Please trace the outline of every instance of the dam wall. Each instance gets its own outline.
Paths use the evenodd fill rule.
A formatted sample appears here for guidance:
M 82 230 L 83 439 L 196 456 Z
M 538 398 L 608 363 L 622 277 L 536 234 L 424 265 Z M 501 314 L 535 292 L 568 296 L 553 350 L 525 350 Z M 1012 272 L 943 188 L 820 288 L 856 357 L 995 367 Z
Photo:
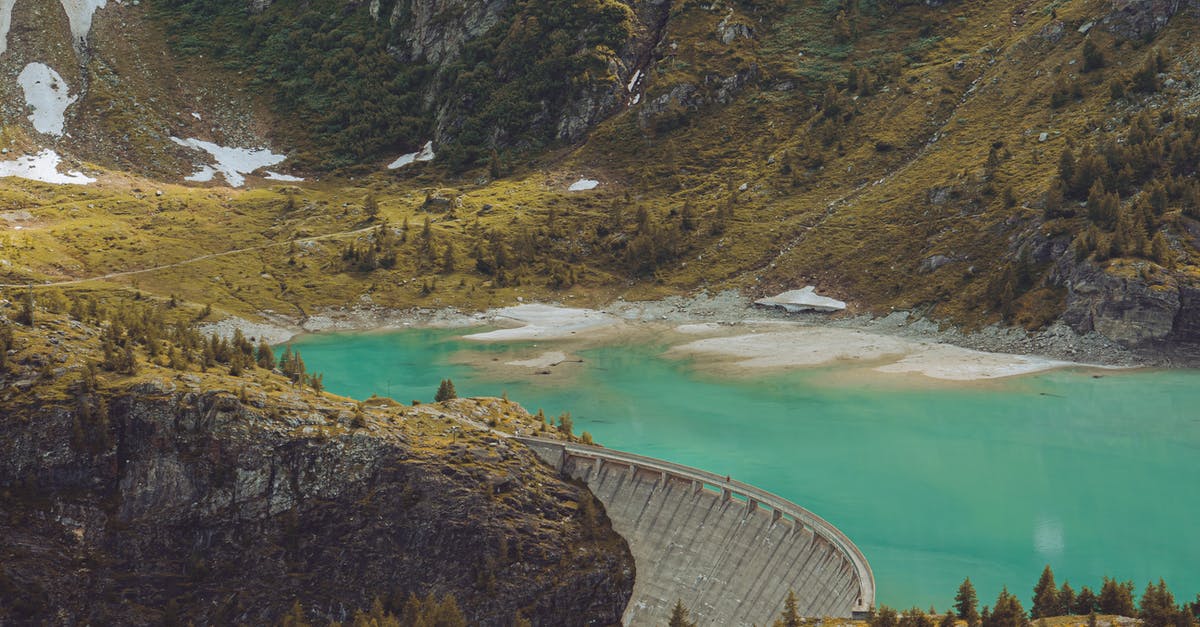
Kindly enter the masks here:
M 568 476 L 584 481 L 605 507 L 614 529 L 628 541 L 637 569 L 632 597 L 622 617 L 625 625 L 666 625 L 676 600 L 681 600 L 700 625 L 770 625 L 779 616 L 789 591 L 795 592 L 801 615 L 812 617 L 849 617 L 867 612 L 874 605 L 874 579 L 866 559 L 848 538 L 829 523 L 796 504 L 752 486 L 697 469 L 634 454 L 552 440 L 518 437 L 546 462 Z

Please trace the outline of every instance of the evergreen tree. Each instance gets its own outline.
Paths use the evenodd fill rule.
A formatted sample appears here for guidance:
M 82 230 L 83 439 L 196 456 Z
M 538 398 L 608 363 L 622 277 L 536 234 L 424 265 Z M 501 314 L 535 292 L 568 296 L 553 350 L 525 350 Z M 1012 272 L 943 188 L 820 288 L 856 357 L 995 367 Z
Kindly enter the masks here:
M 1034 589 L 1031 612 L 1032 618 L 1040 618 L 1059 615 L 1063 613 L 1059 610 L 1058 603 L 1059 594 L 1050 565 L 1046 565 L 1040 578 Z
M 294 603 L 289 612 L 280 621 L 280 627 L 310 627 L 311 623 L 307 619 L 303 606 L 297 598 Z
M 1173 623 L 1178 613 L 1174 597 L 1161 577 L 1156 585 L 1148 583 L 1141 599 L 1139 616 L 1144 622 L 1145 627 L 1165 627 Z
M 34 326 L 35 318 L 35 303 L 32 289 L 31 287 L 22 301 L 21 306 L 14 318 L 17 323 L 30 327 Z
M 558 417 L 558 430 L 563 434 L 569 437 L 573 436 L 573 421 L 570 412 L 565 412 Z
M 1059 589 L 1058 602 L 1058 608 L 1062 615 L 1069 615 L 1075 613 L 1076 599 L 1076 593 L 1066 580 Z
M 272 370 L 275 366 L 275 362 L 272 350 L 265 339 L 260 339 L 255 358 L 259 367 L 268 370 Z
M 1133 582 L 1119 582 L 1104 576 L 1098 603 L 1100 613 L 1130 617 L 1134 617 L 1135 613 L 1133 597 Z
M 789 590 L 788 596 L 785 600 L 785 607 L 779 619 L 774 622 L 774 627 L 799 627 L 801 624 L 801 619 L 799 615 L 797 601 L 795 597 L 794 591 Z
M 898 627 L 935 627 L 932 618 L 918 607 L 913 607 L 903 614 L 899 620 Z
M 868 622 L 869 627 L 898 627 L 899 619 L 897 612 L 893 609 L 885 605 L 881 605 L 877 611 L 873 612 Z
M 688 611 L 683 605 L 681 599 L 677 599 L 677 602 L 674 607 L 671 616 L 669 620 L 668 627 L 696 627 L 697 623 L 688 619 Z
M 946 612 L 943 616 L 939 624 L 939 627 L 956 627 L 957 625 L 956 617 L 954 612 Z
M 448 378 L 442 380 L 435 395 L 435 402 L 443 402 L 449 400 L 456 399 L 457 397 L 456 391 L 453 382 Z
M 987 620 L 982 621 L 983 627 L 1027 627 L 1028 621 L 1025 612 L 1018 598 L 1004 587 L 998 596 L 995 606 Z
M 980 615 L 977 608 L 978 602 L 975 589 L 968 576 L 960 586 L 956 595 L 954 606 L 958 618 L 965 620 L 969 627 L 977 627 L 980 622 Z
M 1076 596 L 1075 602 L 1072 613 L 1079 615 L 1086 615 L 1094 613 L 1098 608 L 1098 600 L 1096 594 L 1087 586 L 1083 586 Z
M 367 218 L 373 220 L 379 215 L 379 206 L 376 197 L 372 194 L 365 197 L 363 210 Z

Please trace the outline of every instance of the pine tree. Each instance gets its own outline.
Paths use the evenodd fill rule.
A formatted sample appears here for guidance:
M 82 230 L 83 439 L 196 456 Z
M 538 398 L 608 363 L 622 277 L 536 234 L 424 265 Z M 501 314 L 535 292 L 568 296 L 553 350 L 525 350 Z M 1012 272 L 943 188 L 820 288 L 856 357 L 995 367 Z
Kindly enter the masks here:
M 1150 241 L 1149 255 L 1152 260 L 1161 265 L 1166 266 L 1171 266 L 1171 259 L 1170 250 L 1162 230 L 1158 230 Z
M 1034 619 L 1059 615 L 1063 613 L 1058 610 L 1058 600 L 1059 594 L 1050 565 L 1046 565 L 1038 582 L 1034 587 L 1031 614 Z
M 774 627 L 800 627 L 801 621 L 798 610 L 798 604 L 793 591 L 789 590 L 789 594 L 785 600 L 785 607 L 779 619 L 774 622 Z
M 883 604 L 873 613 L 868 622 L 869 627 L 898 627 L 899 619 L 897 612 L 893 609 Z
M 1100 613 L 1130 617 L 1134 617 L 1135 613 L 1133 598 L 1133 582 L 1120 583 L 1115 580 L 1104 577 L 1098 603 Z
M 448 378 L 442 380 L 435 395 L 435 402 L 443 402 L 457 398 L 456 390 L 452 381 Z
M 977 608 L 978 602 L 976 592 L 968 576 L 960 586 L 956 595 L 955 600 L 954 607 L 958 617 L 966 621 L 969 627 L 978 627 L 980 620 L 980 615 Z
M 900 619 L 897 627 L 934 627 L 934 621 L 924 611 L 917 607 L 913 607 L 903 614 Z
M 953 612 L 948 612 L 943 615 L 938 627 L 956 627 L 957 623 L 955 615 Z
M 1072 613 L 1079 615 L 1086 615 L 1094 613 L 1098 608 L 1098 601 L 1097 597 L 1090 587 L 1084 585 L 1076 596 L 1075 602 Z
M 257 365 L 262 368 L 268 370 L 274 369 L 275 363 L 273 352 L 265 339 L 260 339 L 255 357 Z
M 688 619 L 688 611 L 683 605 L 681 599 L 677 599 L 668 623 L 668 627 L 696 627 L 697 623 Z
M 373 194 L 365 197 L 363 210 L 367 218 L 373 220 L 379 215 L 379 206 L 377 200 Z
M 563 434 L 569 437 L 571 437 L 573 433 L 573 421 L 570 412 L 565 412 L 558 417 L 558 430 Z
M 995 606 L 987 620 L 983 621 L 983 627 L 1027 627 L 1028 621 L 1025 612 L 1018 598 L 1004 587 L 998 596 Z
M 1167 587 L 1164 580 L 1160 578 L 1157 585 L 1148 583 L 1141 599 L 1139 616 L 1144 622 L 1145 627 L 1165 627 L 1173 623 L 1178 612 L 1173 595 Z
M 1058 609 L 1064 615 L 1069 615 L 1075 613 L 1074 609 L 1076 604 L 1076 593 L 1066 580 L 1059 589 L 1058 602 Z
M 311 623 L 307 620 L 304 608 L 297 598 L 294 603 L 289 612 L 280 621 L 280 627 L 310 627 Z

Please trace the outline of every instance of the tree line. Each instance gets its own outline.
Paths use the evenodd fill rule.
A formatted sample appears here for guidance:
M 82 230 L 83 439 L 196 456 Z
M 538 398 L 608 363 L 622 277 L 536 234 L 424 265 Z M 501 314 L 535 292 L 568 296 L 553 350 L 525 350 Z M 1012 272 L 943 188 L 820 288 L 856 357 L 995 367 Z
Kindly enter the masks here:
M 1088 615 L 1088 627 L 1096 627 L 1098 614 L 1140 618 L 1144 627 L 1196 627 L 1200 622 L 1200 593 L 1193 602 L 1177 603 L 1173 594 L 1162 579 L 1147 584 L 1139 602 L 1135 604 L 1134 583 L 1104 577 L 1098 594 L 1086 585 L 1076 592 L 1067 581 L 1057 586 L 1051 567 L 1047 565 L 1033 590 L 1030 612 L 1026 612 L 1019 598 L 1004 586 L 993 605 L 980 608 L 976 590 L 968 576 L 958 588 L 952 610 L 940 615 L 931 607 L 927 612 L 916 606 L 902 612 L 884 605 L 872 609 L 867 619 L 868 627 L 957 627 L 962 621 L 969 627 L 1030 627 L 1034 620 L 1067 615 Z M 780 617 L 773 623 L 773 627 L 797 627 L 803 624 L 794 592 L 789 592 Z M 668 622 L 668 627 L 696 627 L 698 622 L 691 620 L 689 609 L 678 599 Z

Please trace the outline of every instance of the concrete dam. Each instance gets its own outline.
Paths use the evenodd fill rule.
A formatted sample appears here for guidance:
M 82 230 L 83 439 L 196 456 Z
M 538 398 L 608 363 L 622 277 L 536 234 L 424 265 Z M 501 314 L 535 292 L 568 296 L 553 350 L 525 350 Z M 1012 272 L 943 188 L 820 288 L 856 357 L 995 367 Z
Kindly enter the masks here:
M 852 542 L 834 526 L 796 504 L 749 485 L 697 469 L 629 453 L 553 440 L 517 437 L 542 459 L 567 476 L 584 481 L 605 507 L 614 529 L 627 540 L 635 560 L 636 572 L 632 597 L 623 615 L 624 625 L 666 625 L 676 600 L 681 600 L 700 625 L 770 625 L 779 616 L 789 591 L 794 591 L 801 615 L 812 617 L 849 617 L 870 611 L 875 599 L 874 578 L 867 560 Z

